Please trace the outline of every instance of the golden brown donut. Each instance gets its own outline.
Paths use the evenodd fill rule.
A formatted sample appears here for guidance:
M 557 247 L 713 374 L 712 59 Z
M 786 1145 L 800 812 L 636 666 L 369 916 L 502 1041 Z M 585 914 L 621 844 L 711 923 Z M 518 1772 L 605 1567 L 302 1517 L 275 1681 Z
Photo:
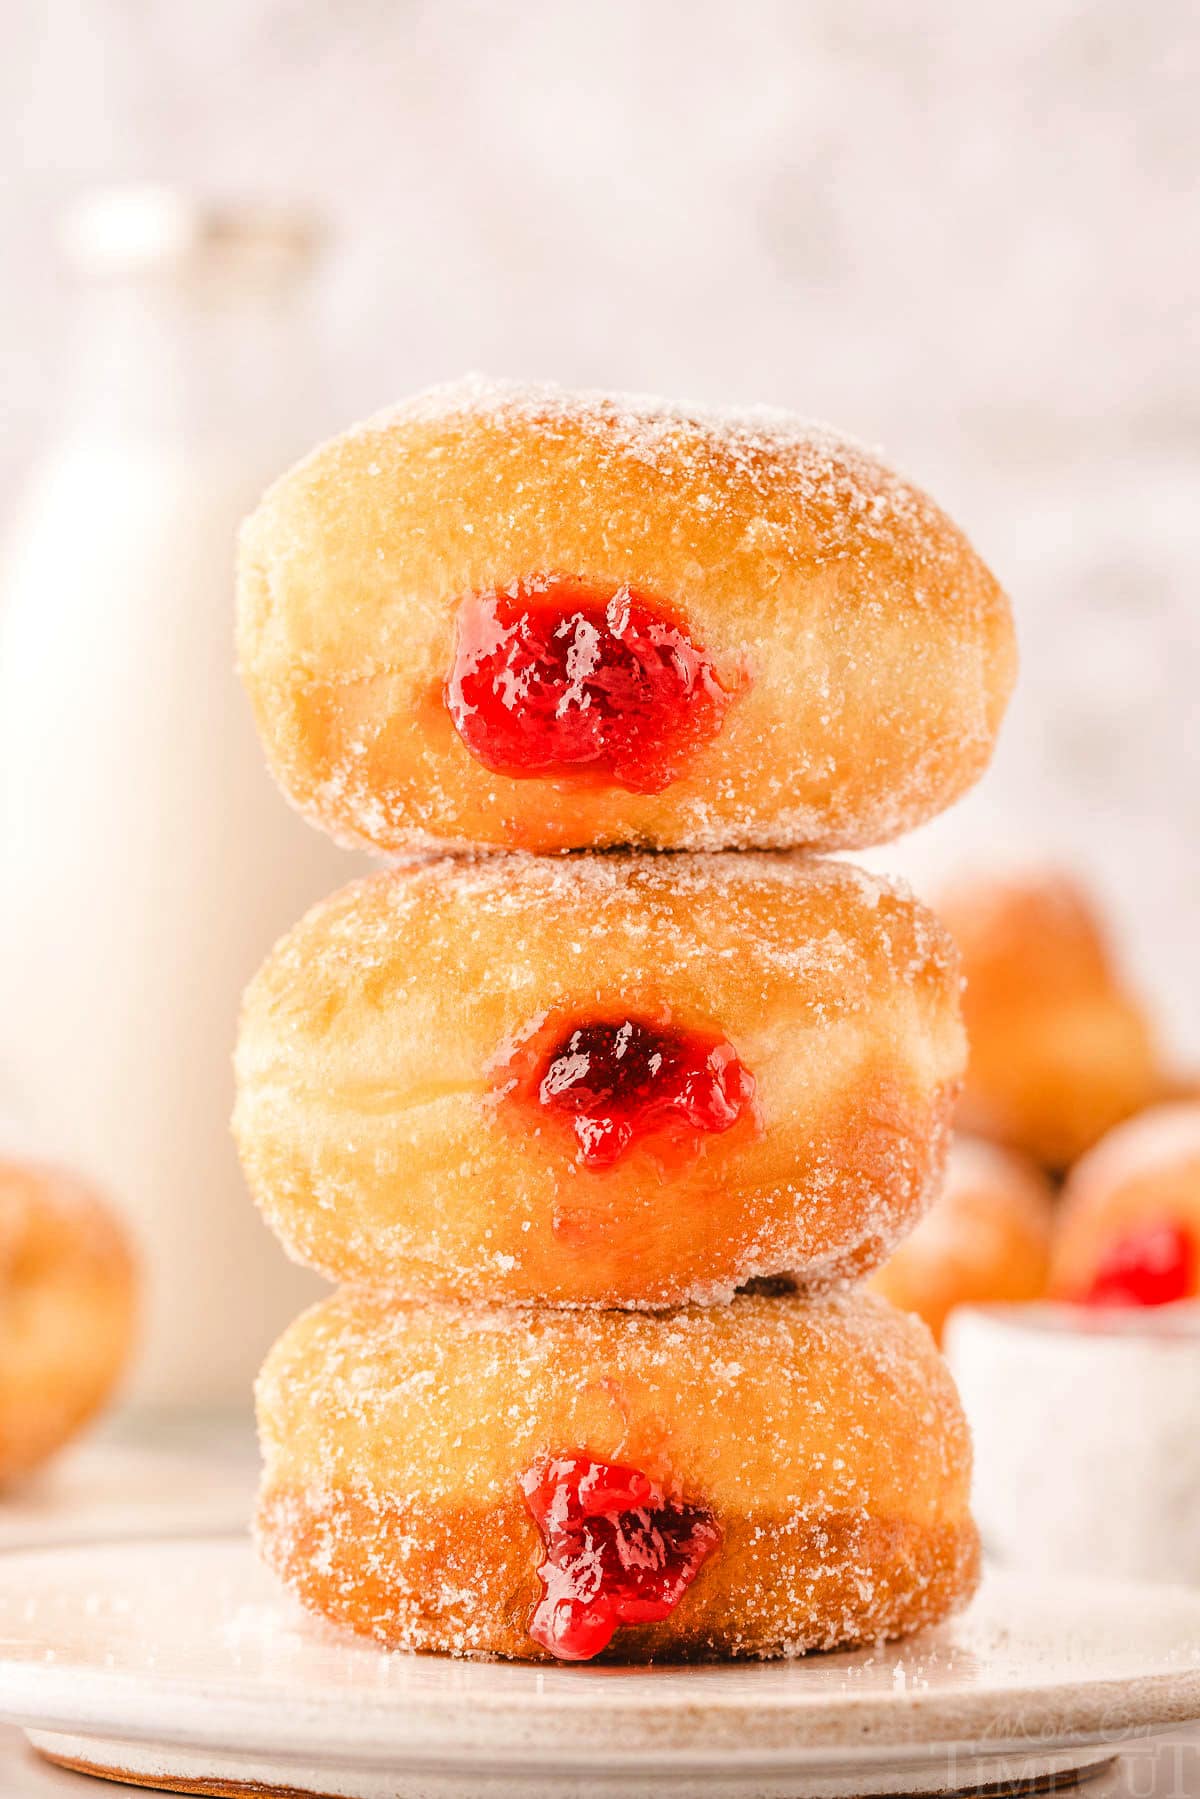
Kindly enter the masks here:
M 970 1047 L 969 1066 L 957 1122 L 966 1131 L 995 1139 L 1056 1170 L 1065 1168 L 1114 1124 L 1154 1099 L 1161 1079 L 1153 1038 L 1143 1008 L 1125 986 L 1088 894 L 1070 877 L 1048 871 L 963 877 L 937 895 L 936 906 L 959 946 L 966 983 L 963 1005 Z
M 1008 601 L 966 541 L 934 503 L 862 447 L 768 410 L 738 417 L 676 412 L 657 402 L 469 381 L 423 394 L 322 446 L 273 486 L 245 526 L 240 547 L 239 662 L 274 773 L 296 806 L 343 842 L 375 850 L 466 845 L 549 851 L 628 844 L 673 849 L 848 847 L 883 842 L 940 811 L 971 785 L 986 765 L 1016 671 Z
M 1072 1169 L 1065 1186 L 1053 1244 L 1051 1286 L 1058 1297 L 1101 1305 L 1156 1305 L 1200 1297 L 1200 1101 L 1156 1106 L 1114 1129 Z
M 922 1220 L 871 1279 L 872 1287 L 895 1305 L 922 1317 L 940 1343 L 948 1314 L 959 1305 L 1001 1302 L 1017 1303 L 1042 1297 L 1046 1287 L 1053 1213 L 1053 1188 L 1036 1163 L 981 1139 L 956 1137 L 950 1147 L 943 1188 Z
M 271 1352 L 257 1386 L 264 1468 L 256 1531 L 262 1555 L 311 1609 L 395 1648 L 468 1655 L 584 1659 L 606 1648 L 615 1659 L 784 1655 L 895 1636 L 937 1620 L 966 1602 L 976 1580 L 977 1538 L 968 1508 L 970 1443 L 951 1378 L 924 1327 L 871 1295 L 853 1293 L 822 1299 L 740 1297 L 727 1306 L 658 1314 L 412 1306 L 364 1289 L 341 1291 L 296 1320 Z M 622 1593 L 619 1539 L 648 1565 L 647 1583 Z
M 4 1157 L 0 1161 L 0 1482 L 7 1482 L 34 1469 L 65 1444 L 104 1405 L 125 1366 L 132 1343 L 136 1310 L 136 1270 L 127 1237 L 107 1204 L 81 1178 L 57 1168 Z
M 615 854 L 564 858 L 513 856 L 414 862 L 356 883 L 315 908 L 277 947 L 246 993 L 237 1056 L 236 1135 L 246 1174 L 270 1224 L 294 1256 L 334 1278 L 382 1284 L 411 1296 L 577 1304 L 661 1306 L 724 1299 L 748 1279 L 789 1271 L 809 1286 L 852 1277 L 878 1264 L 935 1191 L 965 1052 L 954 950 L 938 921 L 904 891 L 852 867 L 788 854 L 678 857 Z

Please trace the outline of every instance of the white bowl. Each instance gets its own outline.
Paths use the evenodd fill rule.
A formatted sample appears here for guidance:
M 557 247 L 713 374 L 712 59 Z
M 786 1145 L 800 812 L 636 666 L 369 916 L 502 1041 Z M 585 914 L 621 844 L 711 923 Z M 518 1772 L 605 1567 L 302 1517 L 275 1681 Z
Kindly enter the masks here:
M 1200 1304 L 1191 1301 L 1154 1309 L 1096 1310 L 1050 1304 L 964 1308 L 950 1319 L 945 1346 L 975 1437 L 974 1507 L 986 1547 L 1000 1563 L 1017 1569 L 1099 1573 L 1105 1576 L 1200 1584 Z

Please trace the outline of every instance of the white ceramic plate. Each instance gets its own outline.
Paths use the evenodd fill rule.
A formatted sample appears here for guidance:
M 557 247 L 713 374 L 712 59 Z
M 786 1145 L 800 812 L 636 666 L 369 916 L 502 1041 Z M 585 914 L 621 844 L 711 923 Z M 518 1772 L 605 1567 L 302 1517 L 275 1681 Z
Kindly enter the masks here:
M 591 1799 L 692 1799 L 828 1799 L 829 1795 L 940 1792 L 1044 1778 L 1104 1763 L 1126 1736 L 1200 1719 L 1200 1591 L 993 1576 L 965 1617 L 900 1645 L 780 1664 L 646 1669 L 518 1666 L 387 1655 L 306 1619 L 259 1567 L 245 1538 L 199 1538 L 44 1550 L 0 1556 L 0 1718 L 25 1726 L 40 1750 L 72 1765 L 193 1792 L 271 1789 L 361 1799 Z

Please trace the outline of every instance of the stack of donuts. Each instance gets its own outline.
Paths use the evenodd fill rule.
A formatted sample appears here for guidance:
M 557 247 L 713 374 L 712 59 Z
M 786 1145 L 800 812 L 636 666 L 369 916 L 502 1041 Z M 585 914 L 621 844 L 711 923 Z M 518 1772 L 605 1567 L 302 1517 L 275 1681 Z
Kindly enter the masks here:
M 858 1286 L 921 1215 L 938 1182 L 965 1058 L 956 952 L 939 921 L 900 887 L 813 852 L 877 844 L 941 810 L 985 767 L 1014 674 L 1006 599 L 962 536 L 932 502 L 863 448 L 775 413 L 713 417 L 620 398 L 470 383 L 428 393 L 320 448 L 270 490 L 242 533 L 238 655 L 271 765 L 290 800 L 337 839 L 392 859 L 312 911 L 277 947 L 247 991 L 237 1057 L 236 1137 L 251 1186 L 289 1253 L 342 1284 L 274 1346 L 257 1388 L 265 1469 L 256 1527 L 263 1556 L 311 1609 L 395 1648 L 530 1659 L 775 1656 L 902 1635 L 963 1604 L 977 1577 L 967 1432 L 950 1378 L 924 1326 Z

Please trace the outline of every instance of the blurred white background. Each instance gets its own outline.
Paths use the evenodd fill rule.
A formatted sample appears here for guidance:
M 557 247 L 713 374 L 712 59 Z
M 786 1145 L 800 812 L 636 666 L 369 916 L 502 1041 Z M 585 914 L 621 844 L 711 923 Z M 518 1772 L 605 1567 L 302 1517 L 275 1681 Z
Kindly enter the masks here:
M 71 300 L 55 264 L 50 225 L 62 203 L 96 178 L 156 175 L 222 192 L 314 201 L 338 232 L 323 299 L 335 423 L 466 366 L 729 401 L 764 399 L 798 407 L 883 444 L 961 514 L 1016 597 L 1023 629 L 1025 680 L 994 778 L 953 822 L 958 839 L 1051 849 L 1095 864 L 1178 1031 L 1200 1053 L 1192 929 L 1200 901 L 1197 457 L 1200 453 L 1200 262 L 1198 256 L 1200 25 L 1190 0 L 1094 1 L 822 0 L 479 4 L 296 0 L 9 0 L 0 78 L 6 176 L 0 198 L 6 420 L 0 476 L 9 487 L 46 426 Z
M 334 232 L 318 302 L 330 379 L 319 429 L 468 368 L 733 402 L 768 400 L 826 418 L 886 448 L 958 514 L 1016 599 L 1024 674 L 993 774 L 961 809 L 881 860 L 914 873 L 981 854 L 1063 860 L 1094 876 L 1179 1056 L 1200 1057 L 1200 799 L 1200 384 L 1198 219 L 1200 23 L 1191 0 L 1002 0 L 823 0 L 480 4 L 296 0 L 9 0 L 0 65 L 2 321 L 6 428 L 0 448 L 0 501 L 7 501 L 54 424 L 59 372 L 75 299 L 54 254 L 53 223 L 63 204 L 99 179 L 153 176 L 216 194 L 312 204 Z

